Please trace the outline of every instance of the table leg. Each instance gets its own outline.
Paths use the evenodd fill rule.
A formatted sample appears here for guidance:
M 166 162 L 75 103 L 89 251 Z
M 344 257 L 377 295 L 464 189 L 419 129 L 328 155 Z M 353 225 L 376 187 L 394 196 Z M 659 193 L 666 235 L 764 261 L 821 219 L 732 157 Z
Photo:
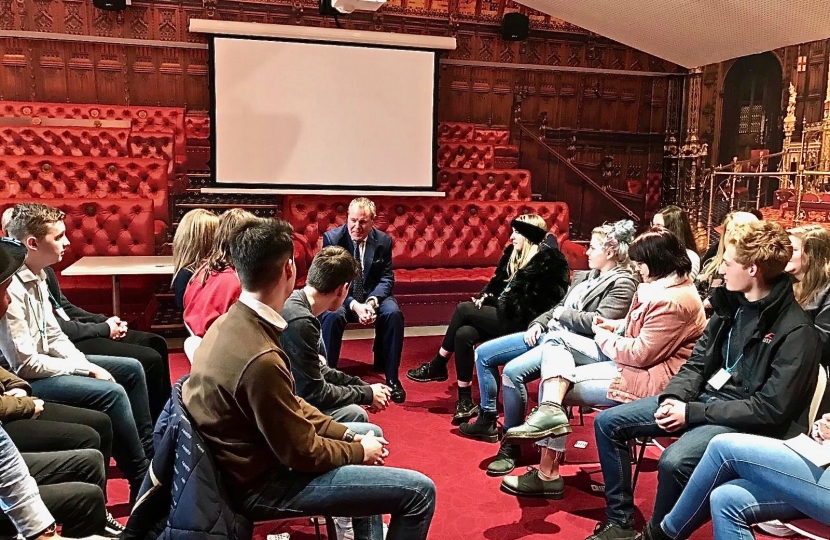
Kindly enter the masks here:
M 120 317 L 121 313 L 120 283 L 120 277 L 117 275 L 112 275 L 112 289 L 113 315 Z

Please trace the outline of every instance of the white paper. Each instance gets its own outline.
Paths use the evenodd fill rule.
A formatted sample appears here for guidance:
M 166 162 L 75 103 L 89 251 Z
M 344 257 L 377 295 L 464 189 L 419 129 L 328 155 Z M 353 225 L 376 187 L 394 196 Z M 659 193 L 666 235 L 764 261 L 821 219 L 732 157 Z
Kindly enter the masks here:
M 830 464 L 830 445 L 821 444 L 804 434 L 797 435 L 797 437 L 784 441 L 784 444 L 809 461 L 819 467 L 825 467 Z

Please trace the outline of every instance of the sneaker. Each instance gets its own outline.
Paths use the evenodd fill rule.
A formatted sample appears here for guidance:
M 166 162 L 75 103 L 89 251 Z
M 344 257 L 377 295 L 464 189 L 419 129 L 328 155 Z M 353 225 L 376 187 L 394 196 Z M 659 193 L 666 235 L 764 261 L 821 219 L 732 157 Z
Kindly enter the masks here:
M 645 524 L 646 525 L 642 533 L 636 536 L 635 540 L 674 540 L 666 534 L 659 525 L 654 527 L 650 521 Z
M 107 512 L 106 517 L 106 522 L 102 536 L 109 538 L 119 538 L 126 528 L 114 518 L 111 513 Z
M 479 414 L 480 410 L 478 406 L 473 402 L 471 397 L 464 396 L 459 399 L 456 404 L 456 411 L 452 420 L 452 425 L 459 425 L 471 419 Z
M 487 442 L 494 443 L 498 441 L 498 413 L 494 411 L 480 411 L 478 416 L 475 422 L 469 422 L 461 425 L 459 429 L 462 436 Z
M 490 476 L 503 476 L 508 474 L 514 470 L 516 463 L 521 458 L 521 447 L 518 445 L 502 443 L 500 449 L 492 462 L 488 465 L 486 474 Z
M 543 402 L 531 412 L 524 424 L 510 429 L 505 433 L 504 440 L 534 440 L 565 435 L 572 432 L 567 413 L 561 405 L 551 402 Z
M 442 365 L 437 362 L 430 361 L 423 364 L 416 368 L 408 370 L 406 374 L 408 379 L 418 382 L 445 381 L 448 379 L 448 372 L 447 365 Z
M 592 535 L 586 538 L 586 540 L 635 540 L 637 536 L 636 531 L 632 528 L 626 528 L 614 523 L 598 523 L 596 526 Z
M 538 469 L 534 468 L 530 468 L 526 474 L 517 477 L 513 476 L 507 477 L 502 480 L 500 488 L 504 492 L 514 495 L 524 497 L 544 498 L 548 499 L 559 500 L 563 498 L 564 494 L 564 480 L 560 477 L 553 480 L 544 480 L 540 478 Z
M 788 528 L 779 520 L 770 521 L 754 524 L 758 529 L 769 535 L 779 537 L 786 537 L 795 536 L 796 534 L 793 530 Z

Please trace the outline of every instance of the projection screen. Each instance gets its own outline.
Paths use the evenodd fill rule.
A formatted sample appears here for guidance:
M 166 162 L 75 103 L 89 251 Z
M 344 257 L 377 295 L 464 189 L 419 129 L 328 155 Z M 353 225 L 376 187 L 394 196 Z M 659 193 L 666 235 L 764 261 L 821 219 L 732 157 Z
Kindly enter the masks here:
M 212 39 L 213 101 L 212 120 L 213 138 L 213 172 L 217 184 L 248 184 L 260 187 L 287 187 L 421 189 L 434 186 L 436 171 L 436 53 L 432 51 L 321 43 L 218 37 Z

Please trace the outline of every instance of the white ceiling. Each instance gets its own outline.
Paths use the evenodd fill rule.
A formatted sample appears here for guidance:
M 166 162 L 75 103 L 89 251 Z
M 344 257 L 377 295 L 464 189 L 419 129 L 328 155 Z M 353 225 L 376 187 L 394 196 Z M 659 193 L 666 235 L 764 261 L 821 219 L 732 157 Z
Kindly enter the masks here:
M 804 42 L 830 38 L 830 0 L 515 0 L 519 3 L 590 31 L 688 68 L 695 67 Z

